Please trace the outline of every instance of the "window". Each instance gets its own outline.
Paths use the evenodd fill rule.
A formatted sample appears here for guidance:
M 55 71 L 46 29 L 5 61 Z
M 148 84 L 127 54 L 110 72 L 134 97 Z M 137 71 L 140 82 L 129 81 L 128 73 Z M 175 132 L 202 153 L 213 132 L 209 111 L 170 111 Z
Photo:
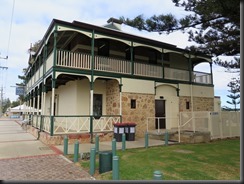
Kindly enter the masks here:
M 163 56 L 163 60 L 166 61 L 170 61 L 170 57 L 169 53 L 164 53 Z
M 190 102 L 188 100 L 186 103 L 186 109 L 190 109 Z
M 100 56 L 104 56 L 108 57 L 109 55 L 109 42 L 106 40 L 98 40 L 97 48 L 98 50 L 98 55 Z
M 157 64 L 157 52 L 153 50 L 152 50 L 150 51 L 149 52 L 149 63 L 152 64 Z
M 131 99 L 131 109 L 135 109 L 136 107 L 136 100 L 135 99 Z
M 99 119 L 102 115 L 102 94 L 94 94 L 93 105 L 93 114 L 95 118 L 95 119 Z
M 131 60 L 131 51 L 130 46 L 127 46 L 125 50 L 125 55 L 126 53 L 125 59 L 129 61 Z M 133 60 L 135 59 L 133 58 L 132 58 Z M 134 55 L 133 56 L 134 58 Z

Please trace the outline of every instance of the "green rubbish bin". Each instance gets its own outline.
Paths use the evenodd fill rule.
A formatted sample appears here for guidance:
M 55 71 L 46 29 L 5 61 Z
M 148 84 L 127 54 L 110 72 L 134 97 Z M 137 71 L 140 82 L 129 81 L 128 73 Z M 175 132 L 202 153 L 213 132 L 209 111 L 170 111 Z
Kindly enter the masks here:
M 112 151 L 102 151 L 104 152 L 99 152 L 99 172 L 100 174 L 106 172 L 111 171 L 112 169 Z

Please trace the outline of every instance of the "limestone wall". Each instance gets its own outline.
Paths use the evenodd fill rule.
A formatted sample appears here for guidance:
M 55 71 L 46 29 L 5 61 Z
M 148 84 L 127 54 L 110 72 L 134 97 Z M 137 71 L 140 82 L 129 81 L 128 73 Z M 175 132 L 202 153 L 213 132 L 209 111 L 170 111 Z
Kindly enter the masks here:
M 136 129 L 136 137 L 144 137 L 146 129 L 146 125 L 147 117 L 154 117 L 155 115 L 155 96 L 150 94 L 129 93 L 128 93 L 123 93 L 122 96 L 122 112 L 123 116 L 122 118 L 123 122 L 133 122 L 137 124 Z M 136 108 L 131 108 L 131 99 L 135 100 L 136 102 Z
M 111 81 L 107 81 L 106 94 L 106 114 L 109 115 L 119 115 L 120 104 L 119 95 L 120 94 L 119 90 L 119 86 L 118 81 L 114 80 L 109 80 Z
M 214 109 L 214 98 L 200 97 L 193 97 L 193 110 L 196 111 L 213 111 Z M 191 97 L 183 96 L 182 95 L 179 99 L 180 103 L 180 112 L 185 111 L 189 111 L 189 113 L 192 109 L 191 104 Z M 186 102 L 190 102 L 190 108 L 188 109 L 186 109 Z

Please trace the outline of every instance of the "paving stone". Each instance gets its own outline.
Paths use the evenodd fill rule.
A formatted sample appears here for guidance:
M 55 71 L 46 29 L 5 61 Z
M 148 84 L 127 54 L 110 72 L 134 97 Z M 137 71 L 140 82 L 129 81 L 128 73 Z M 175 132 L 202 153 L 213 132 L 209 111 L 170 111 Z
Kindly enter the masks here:
M 94 180 L 94 178 L 90 176 L 87 172 L 83 170 L 72 162 L 67 161 L 62 155 L 43 155 L 41 156 L 27 157 L 8 159 L 0 159 L 0 180 L 45 180 L 43 181 L 50 180 Z

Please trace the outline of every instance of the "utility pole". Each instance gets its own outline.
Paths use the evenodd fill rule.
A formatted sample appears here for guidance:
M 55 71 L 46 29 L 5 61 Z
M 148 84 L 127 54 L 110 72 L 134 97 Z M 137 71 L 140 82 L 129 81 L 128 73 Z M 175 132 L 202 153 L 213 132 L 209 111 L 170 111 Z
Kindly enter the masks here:
M 1 101 L 0 106 L 0 118 L 2 116 L 3 112 L 3 87 L 1 87 L 0 92 L 0 97 Z
M 3 112 L 3 87 L 1 87 L 0 92 L 0 118 L 2 116 Z M 7 71 L 8 67 L 6 67 L 0 66 L 0 69 L 4 70 L 5 68 Z M 8 56 L 4 57 L 0 57 L 0 59 L 8 59 Z

